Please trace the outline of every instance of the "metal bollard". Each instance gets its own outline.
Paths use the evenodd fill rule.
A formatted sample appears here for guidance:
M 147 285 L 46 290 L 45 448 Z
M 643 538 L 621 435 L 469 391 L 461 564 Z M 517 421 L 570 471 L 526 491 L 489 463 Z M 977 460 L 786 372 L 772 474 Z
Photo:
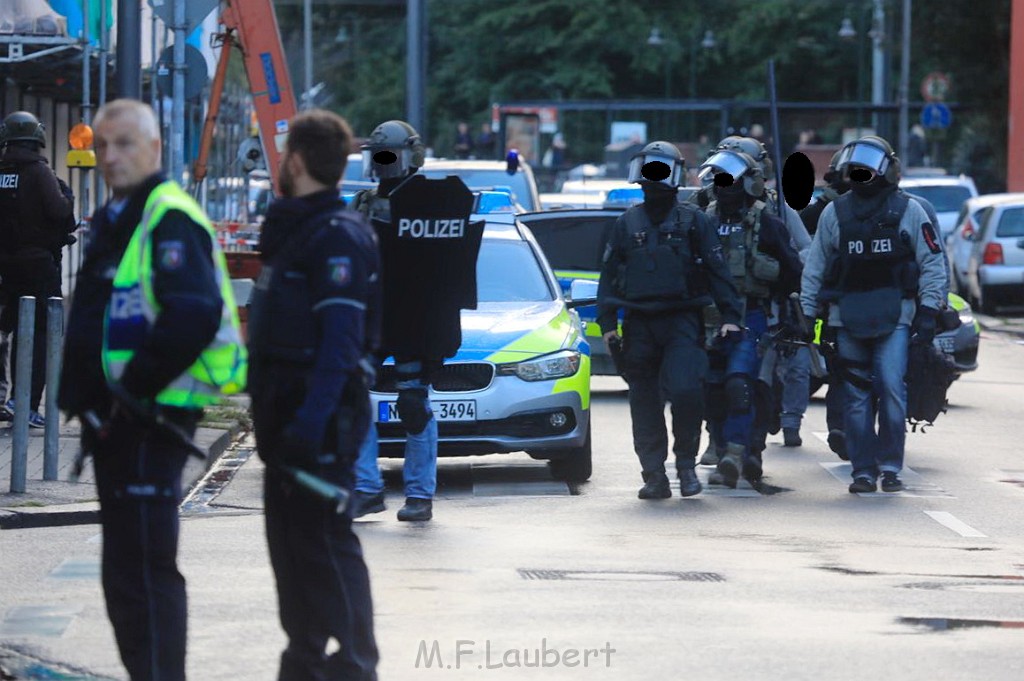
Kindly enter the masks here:
M 47 302 L 46 374 L 45 403 L 44 458 L 44 480 L 58 480 L 60 419 L 57 402 L 62 363 L 63 327 L 63 297 L 50 297 Z
M 15 389 L 15 407 L 13 421 L 12 463 L 10 489 L 11 493 L 24 493 L 26 489 L 28 443 L 28 418 L 30 414 L 32 362 L 35 323 L 35 298 L 30 296 L 22 296 L 19 302 L 18 333 L 14 374 L 17 378 Z

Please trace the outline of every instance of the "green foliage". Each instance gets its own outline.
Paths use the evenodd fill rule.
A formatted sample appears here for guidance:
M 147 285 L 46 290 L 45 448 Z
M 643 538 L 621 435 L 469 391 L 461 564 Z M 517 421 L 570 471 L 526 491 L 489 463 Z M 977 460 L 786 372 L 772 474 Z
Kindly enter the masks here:
M 528 2 L 496 2 L 492 0 L 427 0 L 429 54 L 427 84 L 429 120 L 425 136 L 438 153 L 449 152 L 456 120 L 468 120 L 474 133 L 489 116 L 492 102 L 537 99 L 662 99 L 667 85 L 672 97 L 687 97 L 692 77 L 699 98 L 764 100 L 767 59 L 775 59 L 780 100 L 850 102 L 871 97 L 871 0 L 739 0 L 650 0 L 642 4 L 626 0 L 532 0 Z M 919 80 L 932 69 L 951 73 L 954 88 L 948 99 L 961 104 L 939 160 L 952 168 L 954 148 L 962 159 L 980 155 L 963 151 L 964 145 L 987 149 L 998 157 L 988 163 L 1001 176 L 1005 161 L 1005 121 L 1007 101 L 1010 0 L 974 0 L 970 3 L 917 0 L 913 5 L 911 99 L 917 101 Z M 314 3 L 315 81 L 325 81 L 332 98 L 329 105 L 348 118 L 357 134 L 365 135 L 380 121 L 405 115 L 405 7 Z M 837 142 L 842 128 L 868 123 L 867 113 L 814 112 L 787 114 L 783 121 L 785 149 L 803 127 L 816 127 L 828 142 Z M 563 119 L 576 160 L 598 160 L 608 121 L 600 114 Z M 302 87 L 301 5 L 282 5 L 276 8 L 295 84 Z M 899 73 L 901 1 L 885 0 L 890 101 L 896 101 Z M 631 117 L 647 121 L 654 134 L 680 139 L 695 133 L 692 121 L 675 114 L 652 114 Z M 858 35 L 845 42 L 836 35 L 843 18 L 848 16 Z M 736 111 L 732 123 L 743 126 L 764 115 Z M 716 48 L 707 51 L 699 46 L 704 30 L 714 30 Z M 656 26 L 665 40 L 661 45 L 647 45 L 647 38 Z M 717 122 L 709 117 L 696 127 L 717 134 Z M 911 108 L 912 124 L 920 111 Z

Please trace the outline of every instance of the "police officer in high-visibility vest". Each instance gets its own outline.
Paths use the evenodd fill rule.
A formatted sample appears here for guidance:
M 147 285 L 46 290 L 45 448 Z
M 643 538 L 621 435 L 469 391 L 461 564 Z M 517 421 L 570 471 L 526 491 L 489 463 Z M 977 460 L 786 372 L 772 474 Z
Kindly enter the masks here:
M 23 378 L 31 383 L 29 404 L 18 406 L 29 410 L 29 427 L 42 428 L 46 423 L 38 411 L 45 385 L 46 306 L 48 297 L 61 295 L 60 261 L 62 248 L 73 241 L 69 234 L 77 228 L 73 213 L 74 198 L 69 186 L 56 176 L 41 153 L 46 139 L 44 126 L 33 113 L 17 110 L 5 117 L 0 127 L 0 291 L 4 301 L 3 312 L 0 316 L 0 334 L 13 333 L 16 348 L 18 331 L 16 324 L 20 297 L 30 296 L 36 299 L 33 357 L 31 375 Z M 14 402 L 0 395 L 0 420 L 10 420 L 13 414 Z M 0 352 L 0 376 L 6 376 L 6 346 Z M 22 378 L 17 375 L 16 363 L 12 362 L 12 387 Z
M 705 216 L 695 207 L 676 200 L 685 162 L 677 147 L 668 141 L 651 142 L 631 159 L 629 181 L 639 183 L 644 193 L 644 202 L 629 209 L 614 222 L 603 258 L 598 295 L 598 321 L 606 344 L 622 343 L 630 387 L 629 396 L 634 448 L 641 464 L 643 482 L 637 497 L 648 500 L 670 498 L 672 489 L 665 468 L 669 445 L 664 413 L 666 400 L 671 404 L 675 462 L 681 496 L 694 496 L 703 490 L 695 468 L 704 403 L 704 381 L 708 366 L 704 346 L 703 308 L 713 301 L 721 311 L 721 334 L 738 334 L 742 308 L 717 239 Z M 618 330 L 618 310 L 625 308 L 622 339 Z
M 311 679 L 376 679 L 377 651 L 373 633 L 373 613 L 368 572 L 350 515 L 299 489 L 288 472 L 295 468 L 347 489 L 353 488 L 355 459 L 370 422 L 368 386 L 362 363 L 379 339 L 381 270 L 375 233 L 361 216 L 347 209 L 337 190 L 353 139 L 348 124 L 335 113 L 313 109 L 293 118 L 280 164 L 279 187 L 282 195 L 268 209 L 260 240 L 262 270 L 252 297 L 248 330 L 251 366 L 250 390 L 258 452 L 267 463 L 264 490 L 266 536 L 277 586 L 280 620 L 289 641 L 280 659 L 279 681 L 305 681 Z M 331 638 L 339 644 L 334 651 L 326 651 Z
M 98 166 L 113 196 L 92 217 L 92 235 L 78 279 L 67 331 L 59 404 L 63 411 L 82 418 L 82 449 L 93 454 L 103 533 L 102 580 L 107 608 L 122 659 L 132 680 L 180 681 L 185 678 L 186 606 L 185 582 L 176 564 L 182 472 L 203 407 L 244 388 L 248 359 L 240 338 L 238 317 L 227 268 L 210 222 L 192 198 L 160 172 L 161 140 L 154 110 L 139 101 L 121 99 L 100 107 L 94 122 Z
M 940 309 L 944 308 L 948 278 L 937 227 L 919 202 L 897 188 L 901 164 L 887 141 L 872 134 L 845 145 L 835 161 L 836 171 L 850 182 L 850 191 L 837 197 L 822 210 L 802 278 L 801 305 L 808 318 L 820 313 L 837 332 L 838 354 L 845 381 L 844 419 L 845 451 L 852 465 L 851 494 L 876 492 L 880 476 L 882 492 L 898 492 L 904 488 L 900 475 L 904 459 L 906 407 L 906 375 L 909 341 L 931 343 L 934 338 Z M 877 432 L 873 401 L 877 399 Z
M 708 419 L 714 432 L 714 440 L 726 449 L 709 481 L 735 487 L 741 475 L 753 485 L 760 484 L 763 474 L 762 452 L 766 424 L 766 400 L 759 400 L 757 383 L 760 367 L 759 340 L 767 332 L 772 299 L 797 290 L 802 266 L 784 223 L 768 210 L 761 198 L 764 194 L 764 177 L 756 160 L 742 151 L 722 148 L 704 162 L 698 175 L 704 185 L 712 187 L 714 199 L 705 210 L 721 241 L 729 271 L 743 300 L 744 333 L 734 338 L 717 340 L 713 345 Z

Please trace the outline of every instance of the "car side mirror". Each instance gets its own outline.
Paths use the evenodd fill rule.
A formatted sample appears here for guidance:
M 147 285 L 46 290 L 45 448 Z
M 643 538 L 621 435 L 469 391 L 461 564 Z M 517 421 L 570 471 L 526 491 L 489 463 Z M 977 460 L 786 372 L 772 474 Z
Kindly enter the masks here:
M 576 279 L 570 283 L 569 297 L 567 303 L 568 308 L 574 308 L 593 304 L 597 302 L 598 281 L 594 280 Z

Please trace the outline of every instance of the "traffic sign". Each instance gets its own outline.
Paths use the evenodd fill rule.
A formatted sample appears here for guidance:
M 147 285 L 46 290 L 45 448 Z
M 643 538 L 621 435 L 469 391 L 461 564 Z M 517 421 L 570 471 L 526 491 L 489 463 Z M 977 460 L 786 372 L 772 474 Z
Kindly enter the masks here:
M 923 99 L 927 102 L 934 102 L 944 100 L 950 89 L 950 80 L 947 74 L 940 72 L 931 72 L 921 80 L 921 92 Z
M 922 125 L 926 128 L 931 129 L 945 129 L 950 127 L 952 120 L 952 113 L 950 109 L 947 105 L 937 102 L 933 102 L 924 106 L 921 112 L 920 120 Z
M 185 86 L 184 95 L 185 99 L 191 99 L 201 94 L 209 81 L 208 66 L 205 58 L 200 51 L 191 45 L 185 44 Z M 159 94 L 169 97 L 173 95 L 172 66 L 174 62 L 173 52 L 174 46 L 170 45 L 162 51 L 157 67 L 157 86 Z

